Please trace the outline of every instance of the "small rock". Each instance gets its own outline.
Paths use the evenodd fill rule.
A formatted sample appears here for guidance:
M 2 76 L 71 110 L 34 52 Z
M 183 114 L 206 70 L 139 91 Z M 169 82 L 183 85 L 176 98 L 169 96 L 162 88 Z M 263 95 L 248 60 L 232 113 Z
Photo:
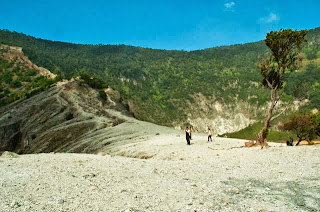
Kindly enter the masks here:
M 254 146 L 255 142 L 254 144 L 254 141 L 248 141 L 250 142 L 245 142 L 245 146 L 247 147 L 251 147 Z
M 13 152 L 6 151 L 2 153 L 1 158 L 18 158 L 19 156 L 19 155 Z
M 17 208 L 21 206 L 16 200 L 13 200 L 11 204 L 10 203 L 10 207 L 15 208 Z
M 159 174 L 158 170 L 155 168 L 154 168 L 152 172 L 152 173 Z
M 108 154 L 104 152 L 99 152 L 98 155 L 102 156 L 106 156 Z
M 97 175 L 92 173 L 90 174 L 88 174 L 83 176 L 85 179 L 90 178 L 96 177 Z
M 61 199 L 59 201 L 58 199 L 58 204 L 62 204 L 66 201 L 62 199 Z

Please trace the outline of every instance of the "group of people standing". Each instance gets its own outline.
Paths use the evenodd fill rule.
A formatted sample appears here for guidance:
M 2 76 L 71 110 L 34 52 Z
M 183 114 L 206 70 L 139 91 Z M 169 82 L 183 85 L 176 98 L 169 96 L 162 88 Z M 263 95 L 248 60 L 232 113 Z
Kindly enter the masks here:
M 186 131 L 185 129 L 186 135 L 187 145 L 190 145 L 190 140 L 193 140 L 191 139 L 192 133 L 192 127 L 190 126 L 191 127 L 186 127 Z M 207 130 L 208 140 L 209 143 L 209 140 L 212 141 L 212 133 L 209 127 Z

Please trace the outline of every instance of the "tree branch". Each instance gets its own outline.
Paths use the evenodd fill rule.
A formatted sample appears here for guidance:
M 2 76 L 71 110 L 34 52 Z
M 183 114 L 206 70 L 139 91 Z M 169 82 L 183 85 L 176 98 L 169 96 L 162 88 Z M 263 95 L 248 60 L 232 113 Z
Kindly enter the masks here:
M 280 113 L 274 116 L 270 119 L 270 122 L 282 115 L 288 108 L 290 104 L 288 104 Z
M 267 78 L 266 77 L 266 81 L 267 83 L 269 88 L 272 89 L 273 89 L 273 85 L 271 84 Z

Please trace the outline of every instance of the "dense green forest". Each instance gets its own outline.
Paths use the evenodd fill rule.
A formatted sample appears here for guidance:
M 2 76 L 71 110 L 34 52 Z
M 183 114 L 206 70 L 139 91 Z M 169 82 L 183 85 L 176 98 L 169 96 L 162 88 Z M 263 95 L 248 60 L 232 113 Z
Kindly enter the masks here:
M 137 118 L 159 124 L 171 126 L 183 120 L 187 109 L 186 101 L 194 101 L 192 94 L 201 93 L 208 98 L 213 98 L 221 103 L 226 104 L 241 100 L 246 101 L 250 104 L 262 105 L 269 100 L 269 93 L 261 87 L 256 86 L 261 80 L 260 72 L 255 65 L 262 54 L 269 54 L 263 41 L 239 45 L 217 47 L 208 49 L 188 52 L 184 51 L 168 51 L 121 45 L 84 45 L 44 40 L 18 33 L 0 29 L 0 43 L 9 45 L 22 47 L 24 53 L 33 63 L 46 68 L 57 74 L 62 74 L 67 78 L 78 76 L 82 73 L 86 73 L 106 81 L 108 85 L 119 91 L 126 100 L 132 102 L 136 109 L 135 114 Z M 292 96 L 297 95 L 296 89 L 304 86 L 306 97 L 310 99 L 309 107 L 319 109 L 320 97 L 319 80 L 320 74 L 320 28 L 309 31 L 308 42 L 303 50 L 305 57 L 301 71 L 294 72 L 288 76 L 285 88 L 285 96 L 288 100 Z

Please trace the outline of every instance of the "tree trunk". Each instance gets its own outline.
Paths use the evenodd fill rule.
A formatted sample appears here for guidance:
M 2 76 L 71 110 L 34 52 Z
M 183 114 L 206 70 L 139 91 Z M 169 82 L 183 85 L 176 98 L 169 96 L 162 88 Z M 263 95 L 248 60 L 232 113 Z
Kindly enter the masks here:
M 293 139 L 290 135 L 289 138 L 290 136 L 289 141 L 285 142 L 287 143 L 287 146 L 293 146 Z
M 264 123 L 264 125 L 262 129 L 258 134 L 257 139 L 257 145 L 261 145 L 262 147 L 266 147 L 268 146 L 267 142 L 267 138 L 266 137 L 268 129 L 270 125 L 270 121 L 272 117 L 272 113 L 274 108 L 276 104 L 276 89 L 272 89 L 271 92 L 271 104 L 268 113 L 268 115 Z
M 294 146 L 298 146 L 302 140 L 302 138 L 299 138 L 299 139 L 296 145 Z

